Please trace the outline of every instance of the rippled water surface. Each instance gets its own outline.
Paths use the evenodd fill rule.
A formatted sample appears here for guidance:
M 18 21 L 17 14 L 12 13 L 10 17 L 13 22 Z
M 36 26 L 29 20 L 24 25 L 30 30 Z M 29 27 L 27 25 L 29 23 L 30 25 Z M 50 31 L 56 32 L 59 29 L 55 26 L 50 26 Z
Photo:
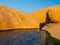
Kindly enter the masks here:
M 42 31 L 37 30 L 39 29 L 32 29 L 28 30 L 15 30 L 11 31 L 13 30 L 9 31 L 1 31 L 0 34 L 0 45 L 45 45 L 45 40 L 41 38 L 45 37 L 43 36 L 42 36 L 44 32 Z

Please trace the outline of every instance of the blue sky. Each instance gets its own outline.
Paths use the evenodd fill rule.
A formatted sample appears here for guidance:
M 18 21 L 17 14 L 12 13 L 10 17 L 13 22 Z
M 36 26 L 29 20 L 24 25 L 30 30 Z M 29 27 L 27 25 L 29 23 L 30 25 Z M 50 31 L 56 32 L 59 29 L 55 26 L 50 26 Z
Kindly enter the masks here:
M 7 6 L 11 6 L 12 7 L 26 12 L 30 12 L 34 10 L 35 10 L 46 7 L 47 6 L 55 5 L 60 4 L 60 0 L 0 0 L 0 4 L 3 4 Z

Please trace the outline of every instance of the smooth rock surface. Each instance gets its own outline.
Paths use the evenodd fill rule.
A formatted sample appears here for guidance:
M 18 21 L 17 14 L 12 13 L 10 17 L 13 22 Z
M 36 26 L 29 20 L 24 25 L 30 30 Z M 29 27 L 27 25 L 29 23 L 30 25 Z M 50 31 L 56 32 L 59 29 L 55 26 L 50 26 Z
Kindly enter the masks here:
M 60 42 L 60 23 L 52 23 L 48 24 L 42 28 L 43 30 L 48 31 L 49 34 L 50 32 L 51 37 L 56 38 L 54 39 L 59 40 L 59 44 Z M 52 40 L 54 40 L 53 38 Z M 57 42 L 58 41 L 56 41 L 56 42 Z

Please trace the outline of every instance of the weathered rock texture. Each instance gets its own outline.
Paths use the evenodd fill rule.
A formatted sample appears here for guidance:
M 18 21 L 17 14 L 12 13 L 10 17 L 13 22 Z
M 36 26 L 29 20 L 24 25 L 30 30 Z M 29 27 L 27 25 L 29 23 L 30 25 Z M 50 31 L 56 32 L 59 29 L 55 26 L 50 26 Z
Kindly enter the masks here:
M 54 22 L 60 23 L 60 7 L 56 6 L 57 7 L 52 8 L 48 11 L 48 15 L 49 15 L 51 21 Z
M 9 29 L 24 28 L 39 28 L 40 27 L 39 24 L 43 22 L 45 22 L 46 17 L 45 13 L 46 13 L 45 9 L 40 10 L 30 13 L 28 13 L 14 9 L 7 6 L 1 5 L 0 6 L 0 30 Z M 42 13 L 39 13 L 40 12 Z M 35 13 L 36 13 L 36 14 L 35 15 Z M 43 15 L 43 13 L 44 13 L 44 14 Z
M 25 12 L 17 10 L 13 8 L 7 6 L 1 5 L 0 6 L 0 29 L 3 30 L 10 29 L 14 29 L 18 28 L 16 29 L 21 28 L 40 28 L 39 24 L 40 26 L 40 23 L 42 23 L 46 21 L 46 16 L 48 12 L 48 15 L 51 21 L 56 22 L 60 22 L 59 15 L 60 15 L 59 11 L 60 12 L 58 9 L 60 8 L 57 4 L 57 6 L 51 6 L 43 8 L 39 10 L 34 11 L 30 13 Z
M 43 8 L 39 10 L 36 10 L 30 13 L 27 12 L 20 11 L 10 7 L 12 7 L 4 6 L 4 5 L 0 5 L 0 32 L 1 30 L 8 30 L 8 29 L 26 29 L 26 28 L 30 28 L 31 29 L 31 28 L 40 28 L 45 30 L 48 31 L 49 33 L 51 33 L 51 36 L 60 40 L 60 5 L 56 5 L 56 6 L 48 6 L 48 7 Z M 46 23 L 43 25 L 44 27 L 43 28 L 41 27 L 40 23 Z M 48 18 L 47 18 L 47 15 L 48 15 L 50 22 L 48 23 L 48 21 L 46 21 Z M 44 25 L 48 23 L 48 25 L 47 26 L 44 26 Z M 50 23 L 54 22 L 53 24 L 49 24 Z M 55 23 L 57 23 L 55 24 Z
M 60 40 L 60 24 L 58 23 L 59 24 L 54 24 L 50 23 L 52 24 L 48 24 L 42 28 L 44 30 L 49 32 L 52 37 L 57 39 Z

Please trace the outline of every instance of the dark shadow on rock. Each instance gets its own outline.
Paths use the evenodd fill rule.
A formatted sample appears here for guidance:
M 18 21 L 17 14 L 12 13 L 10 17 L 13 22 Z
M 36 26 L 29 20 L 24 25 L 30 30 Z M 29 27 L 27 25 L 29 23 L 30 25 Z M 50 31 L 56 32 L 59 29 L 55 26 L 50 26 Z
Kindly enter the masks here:
M 44 25 L 45 26 L 47 24 L 51 23 L 50 19 L 48 15 L 48 11 L 46 14 L 46 18 L 45 22 L 41 23 L 40 24 L 40 29 L 42 29 Z
M 49 10 L 46 14 L 46 18 L 45 22 L 41 23 L 40 24 L 40 28 L 42 31 L 42 28 L 46 25 L 50 23 L 57 23 L 52 21 L 51 22 L 49 15 L 48 14 Z

